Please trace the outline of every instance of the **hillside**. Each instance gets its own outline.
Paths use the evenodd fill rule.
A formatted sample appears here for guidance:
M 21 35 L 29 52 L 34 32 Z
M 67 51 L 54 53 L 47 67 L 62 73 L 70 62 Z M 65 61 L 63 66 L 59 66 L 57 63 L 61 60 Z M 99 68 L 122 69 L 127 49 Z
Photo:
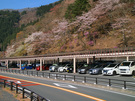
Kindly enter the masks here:
M 88 2 L 90 6 L 86 6 L 87 9 L 86 9 L 78 14 L 78 13 L 74 11 L 69 13 L 74 14 L 72 13 L 77 14 L 73 19 L 71 18 L 65 18 L 65 15 L 71 4 L 75 7 L 76 3 L 78 3 L 77 0 L 64 0 L 59 4 L 58 4 L 51 9 L 48 13 L 46 13 L 34 24 L 26 27 L 16 35 L 16 39 L 11 42 L 7 49 L 5 53 L 6 57 L 13 56 L 35 55 L 51 53 L 66 52 L 76 51 L 89 50 L 98 49 L 109 48 L 130 47 L 134 47 L 135 45 L 135 33 L 135 22 L 135 4 L 134 0 L 88 0 Z M 75 9 L 70 9 L 72 10 L 77 9 L 77 8 L 74 8 Z M 23 21 L 26 23 L 28 22 Z

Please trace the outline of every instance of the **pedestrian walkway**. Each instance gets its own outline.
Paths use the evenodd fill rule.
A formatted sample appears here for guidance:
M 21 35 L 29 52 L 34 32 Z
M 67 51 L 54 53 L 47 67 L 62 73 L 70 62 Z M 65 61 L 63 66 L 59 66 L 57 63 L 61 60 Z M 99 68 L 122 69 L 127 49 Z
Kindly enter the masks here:
M 2 89 L 0 84 L 0 101 L 18 101 L 20 100 L 16 100 L 13 96 L 13 95 L 3 90 Z

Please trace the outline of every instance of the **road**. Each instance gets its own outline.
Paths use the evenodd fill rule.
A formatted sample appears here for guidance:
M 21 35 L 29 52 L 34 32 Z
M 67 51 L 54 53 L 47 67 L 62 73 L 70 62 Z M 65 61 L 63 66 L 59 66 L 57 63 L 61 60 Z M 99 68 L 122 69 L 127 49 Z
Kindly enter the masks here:
M 7 72 L 19 74 L 24 75 L 35 76 L 47 78 L 59 79 L 60 80 L 73 81 L 82 83 L 95 84 L 106 86 L 111 86 L 111 87 L 128 89 L 134 91 L 135 91 L 135 78 L 131 76 L 118 76 L 120 75 L 113 76 L 109 76 L 97 75 L 81 74 L 75 73 L 77 74 L 69 73 L 60 73 L 56 72 L 42 71 L 43 72 L 32 70 L 20 70 L 14 69 L 11 69 L 4 71 Z
M 11 80 L 15 80 L 19 82 L 21 84 L 29 89 L 30 89 L 42 96 L 50 100 L 51 101 L 106 101 L 134 101 L 135 97 L 135 96 L 133 96 L 117 92 L 112 91 L 108 91 L 104 89 L 94 87 L 83 85 L 76 84 L 64 82 L 51 80 L 29 76 L 24 76 L 16 74 L 5 73 L 1 73 L 0 71 L 0 76 L 1 78 L 5 78 Z M 24 82 L 26 83 L 21 83 Z
M 59 73 L 59 74 L 63 74 L 64 75 L 65 74 L 70 75 L 83 76 L 97 77 L 100 78 L 113 79 L 123 80 L 128 81 L 135 81 L 135 77 L 131 76 L 126 76 L 128 75 L 124 76 L 117 75 L 113 76 L 106 76 L 108 75 L 104 76 L 102 74 L 96 75 L 85 74 L 73 73 L 61 72 L 63 73 Z M 43 74 L 39 71 L 33 70 L 35 69 L 30 69 L 30 70 L 26 70 L 25 69 L 24 74 L 27 74 L 27 71 L 30 72 L 38 72 L 39 75 Z M 54 74 L 59 72 L 50 72 L 47 70 L 43 71 L 41 71 L 48 74 L 49 73 L 54 73 Z M 16 70 L 17 73 L 19 69 L 20 70 L 21 69 L 13 68 L 15 69 L 11 68 L 11 70 L 14 69 L 12 70 Z M 5 67 L 0 67 L 0 69 L 5 69 Z M 36 75 L 38 74 L 34 74 L 32 75 Z M 23 72 L 22 70 L 21 73 Z

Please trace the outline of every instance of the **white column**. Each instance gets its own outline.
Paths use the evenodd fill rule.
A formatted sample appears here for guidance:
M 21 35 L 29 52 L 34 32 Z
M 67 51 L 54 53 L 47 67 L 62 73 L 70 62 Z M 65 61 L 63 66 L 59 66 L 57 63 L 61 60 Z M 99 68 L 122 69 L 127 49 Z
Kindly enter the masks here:
M 62 62 L 64 60 L 61 58 L 60 57 L 59 62 Z
M 127 56 L 127 61 L 129 61 L 129 56 Z
M 87 58 L 87 64 L 89 64 L 89 58 Z
M 75 56 L 73 61 L 74 65 L 73 63 L 74 70 L 74 73 L 76 73 L 76 60 Z
M 21 60 L 19 61 L 20 63 L 20 70 L 21 68 Z
M 7 70 L 8 68 L 8 59 L 6 62 Z
M 42 71 L 42 58 L 40 58 L 40 71 Z
M 30 64 L 30 60 L 28 60 L 28 64 Z
M 43 58 L 43 64 L 45 64 L 45 60 Z

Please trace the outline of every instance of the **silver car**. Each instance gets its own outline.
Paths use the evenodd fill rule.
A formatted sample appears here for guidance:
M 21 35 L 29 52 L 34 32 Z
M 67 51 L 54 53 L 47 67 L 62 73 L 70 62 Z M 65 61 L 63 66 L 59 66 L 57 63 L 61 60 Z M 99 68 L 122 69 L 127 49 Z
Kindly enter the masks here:
M 90 69 L 89 70 L 89 74 L 102 74 L 102 72 L 103 68 L 107 66 L 108 65 L 104 65 L 100 64 L 101 65 L 97 65 Z
M 58 64 L 53 64 L 53 65 L 49 67 L 49 71 L 52 72 L 57 72 L 58 70 L 58 66 L 59 68 Z

